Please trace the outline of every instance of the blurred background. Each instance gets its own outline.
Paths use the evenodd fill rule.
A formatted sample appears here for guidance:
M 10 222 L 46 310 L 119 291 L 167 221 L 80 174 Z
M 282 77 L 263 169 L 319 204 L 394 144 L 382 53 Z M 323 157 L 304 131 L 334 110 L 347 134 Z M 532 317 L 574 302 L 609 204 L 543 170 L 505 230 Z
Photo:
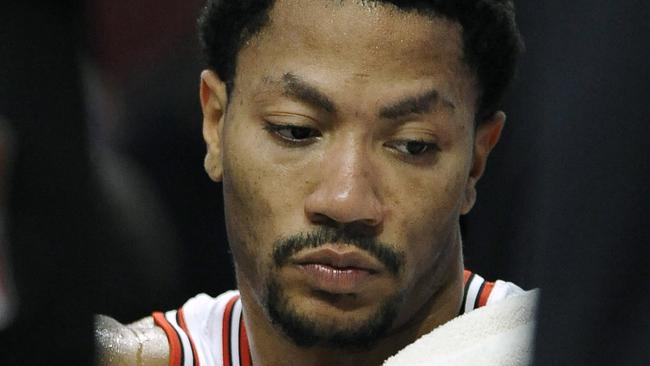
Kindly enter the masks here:
M 198 95 L 200 64 L 194 23 L 203 1 L 195 0 L 111 0 L 24 2 L 6 0 L 0 7 L 0 365 L 92 364 L 92 313 L 108 314 L 127 324 L 153 311 L 176 308 L 193 295 L 204 292 L 214 295 L 235 287 L 223 220 L 221 186 L 210 181 L 202 167 L 204 151 Z M 517 3 L 519 24 L 527 45 L 517 80 L 506 103 L 507 125 L 480 184 L 476 208 L 462 220 L 467 267 L 492 280 L 501 277 L 526 288 L 543 287 L 537 343 L 539 365 L 584 364 L 647 364 L 649 339 L 648 304 L 648 221 L 644 214 L 648 203 L 648 85 L 649 5 L 638 0 L 622 4 L 577 0 L 570 3 L 555 1 Z

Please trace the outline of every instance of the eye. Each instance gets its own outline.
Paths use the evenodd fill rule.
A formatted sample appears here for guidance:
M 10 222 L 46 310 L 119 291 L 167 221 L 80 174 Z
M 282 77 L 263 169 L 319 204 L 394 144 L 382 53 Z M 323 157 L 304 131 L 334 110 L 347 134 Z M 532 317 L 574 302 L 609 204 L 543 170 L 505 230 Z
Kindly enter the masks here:
M 438 148 L 436 144 L 431 142 L 416 140 L 408 140 L 404 141 L 398 141 L 391 144 L 390 146 L 399 152 L 411 156 L 416 156 L 423 155 L 427 153 L 435 152 Z
M 275 124 L 267 122 L 265 128 L 266 130 L 287 141 L 292 142 L 301 142 L 315 138 L 322 136 L 319 131 L 315 129 L 308 127 L 293 125 L 283 125 Z

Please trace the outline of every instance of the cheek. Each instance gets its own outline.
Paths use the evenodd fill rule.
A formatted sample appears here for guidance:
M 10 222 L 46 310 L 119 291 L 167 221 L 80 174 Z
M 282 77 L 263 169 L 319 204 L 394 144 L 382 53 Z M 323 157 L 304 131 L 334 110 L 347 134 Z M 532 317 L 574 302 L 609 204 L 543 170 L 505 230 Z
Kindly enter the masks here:
M 433 169 L 426 174 L 419 174 L 400 180 L 408 182 L 402 185 L 399 191 L 393 190 L 391 203 L 394 219 L 399 223 L 400 227 L 417 227 L 431 231 L 442 225 L 458 219 L 460 206 L 463 196 L 464 189 L 467 179 L 467 174 L 464 162 L 460 161 L 455 161 Z
M 292 178 L 292 174 L 271 159 L 267 144 L 260 135 L 266 132 L 246 125 L 243 120 L 233 121 L 231 128 L 226 130 L 224 136 L 223 155 L 224 172 L 223 183 L 226 224 L 229 242 L 238 272 L 244 272 L 247 279 L 259 282 L 271 266 L 271 255 L 273 243 L 281 236 L 295 233 L 300 230 L 302 209 L 300 188 L 296 187 L 298 180 Z
M 425 271 L 438 261 L 440 254 L 446 251 L 447 247 L 455 244 L 455 236 L 457 232 L 461 205 L 463 201 L 464 187 L 466 180 L 465 163 L 463 159 L 456 159 L 447 164 L 443 164 L 431 174 L 418 177 L 412 177 L 409 184 L 402 191 L 401 198 L 396 201 L 392 216 L 403 245 L 407 246 L 407 258 L 411 264 L 411 270 L 417 272 Z
M 267 264 L 263 263 L 262 259 L 270 257 L 264 253 L 270 252 L 270 248 L 272 239 L 269 230 L 266 226 L 269 221 L 268 217 L 271 213 L 271 203 L 266 199 L 267 195 L 264 191 L 269 184 L 264 179 L 264 172 L 254 165 L 254 156 L 246 144 L 234 135 L 235 131 L 224 136 L 223 153 L 224 174 L 223 179 L 224 207 L 228 239 L 236 266 L 237 272 L 246 272 L 246 278 L 259 278 L 259 274 Z M 231 141 L 238 141 L 238 143 L 228 143 Z

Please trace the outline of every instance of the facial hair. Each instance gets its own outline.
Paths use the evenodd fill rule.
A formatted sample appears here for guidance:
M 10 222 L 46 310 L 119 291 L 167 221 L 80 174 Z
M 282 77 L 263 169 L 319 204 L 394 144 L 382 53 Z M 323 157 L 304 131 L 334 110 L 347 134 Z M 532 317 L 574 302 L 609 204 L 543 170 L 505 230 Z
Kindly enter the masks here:
M 363 349 L 372 347 L 390 328 L 404 299 L 403 293 L 399 292 L 383 300 L 374 313 L 361 325 L 346 326 L 334 320 L 317 322 L 307 314 L 300 314 L 291 303 L 280 283 L 271 276 L 266 285 L 266 295 L 264 303 L 268 315 L 273 323 L 296 345 L 302 347 L 319 346 L 342 349 Z M 404 254 L 395 250 L 393 246 L 378 241 L 373 237 L 359 235 L 348 231 L 322 227 L 312 232 L 293 235 L 276 241 L 273 251 L 273 264 L 277 269 L 286 264 L 293 255 L 305 249 L 314 248 L 330 243 L 351 245 L 365 251 L 380 261 L 394 277 L 398 277 L 404 266 Z M 342 296 L 355 296 L 322 293 L 323 297 L 335 298 Z

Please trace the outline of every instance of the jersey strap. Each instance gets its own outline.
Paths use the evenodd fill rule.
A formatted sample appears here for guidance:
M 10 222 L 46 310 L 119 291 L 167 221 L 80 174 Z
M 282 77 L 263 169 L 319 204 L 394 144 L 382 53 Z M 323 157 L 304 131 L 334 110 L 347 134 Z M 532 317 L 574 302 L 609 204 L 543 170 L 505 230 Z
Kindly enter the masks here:
M 155 312 L 152 314 L 155 324 L 163 329 L 166 334 L 169 345 L 169 366 L 200 366 L 198 360 L 193 341 L 187 329 L 184 318 L 182 308 L 180 311 L 172 310 L 164 313 L 160 312 Z
M 185 320 L 184 311 L 182 307 L 177 311 L 178 317 L 178 322 L 181 328 L 188 337 L 192 352 L 192 356 L 195 366 L 200 366 L 200 364 L 197 349 L 194 343 L 191 332 L 189 330 L 187 324 Z
M 483 277 L 468 270 L 464 270 L 464 293 L 459 315 L 461 315 L 475 309 L 486 305 L 496 283 L 487 281 Z
M 222 322 L 222 335 L 221 339 L 222 343 L 221 348 L 223 350 L 223 366 L 252 366 L 252 360 L 247 336 L 245 326 L 242 315 L 242 304 L 239 295 L 235 295 L 229 300 L 226 306 Z

